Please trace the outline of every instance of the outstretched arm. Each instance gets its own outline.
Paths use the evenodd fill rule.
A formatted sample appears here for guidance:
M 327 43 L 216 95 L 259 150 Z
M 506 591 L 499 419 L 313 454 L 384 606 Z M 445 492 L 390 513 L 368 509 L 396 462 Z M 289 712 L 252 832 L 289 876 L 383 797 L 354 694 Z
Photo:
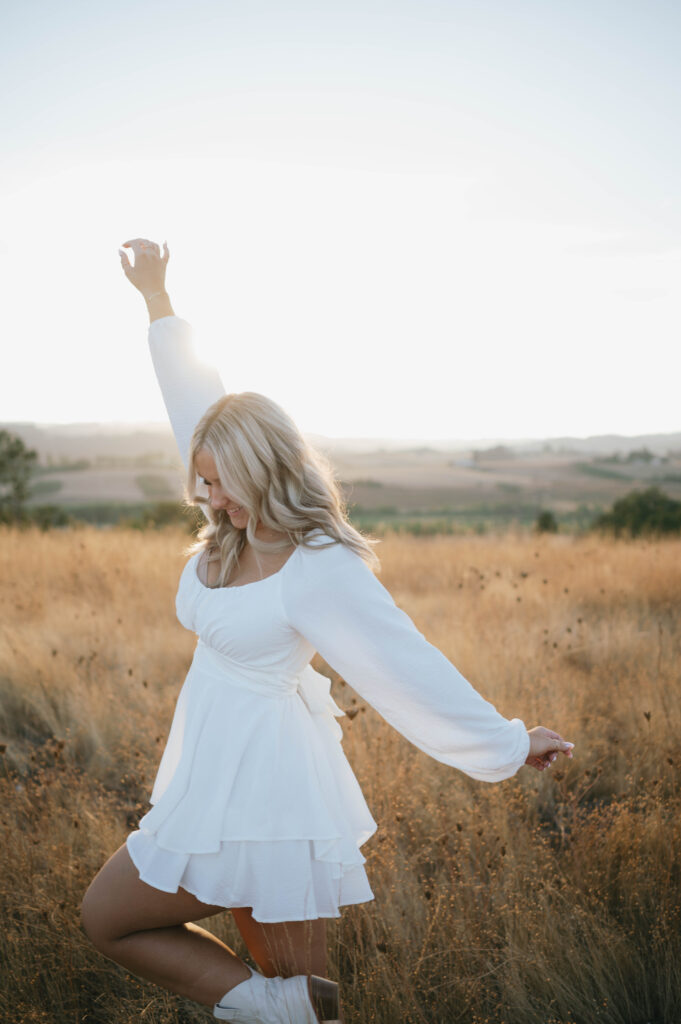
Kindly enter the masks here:
M 195 427 L 208 408 L 225 394 L 225 390 L 217 370 L 200 362 L 193 349 L 191 327 L 187 322 L 175 316 L 165 286 L 165 277 L 169 254 L 166 242 L 162 254 L 158 244 L 142 239 L 135 239 L 124 243 L 124 249 L 130 248 L 134 254 L 134 266 L 130 261 L 126 252 L 120 251 L 122 266 L 127 278 L 145 298 L 150 319 L 149 342 L 153 364 L 183 462 L 187 467 L 190 441 Z
M 449 660 L 424 638 L 360 558 L 342 544 L 301 549 L 296 572 L 282 576 L 282 602 L 289 622 L 394 728 L 427 754 L 482 781 L 497 781 L 513 775 L 525 762 L 541 770 L 549 765 L 558 750 L 570 758 L 572 746 L 556 733 L 539 727 L 528 732 L 520 719 L 507 720 L 473 688 Z

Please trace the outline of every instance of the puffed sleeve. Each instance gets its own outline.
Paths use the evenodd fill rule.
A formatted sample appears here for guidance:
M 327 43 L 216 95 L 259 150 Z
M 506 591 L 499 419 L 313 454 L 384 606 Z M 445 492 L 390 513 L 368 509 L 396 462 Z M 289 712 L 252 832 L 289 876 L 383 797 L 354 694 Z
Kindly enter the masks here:
M 346 681 L 387 721 L 417 747 L 439 761 L 459 769 L 477 780 L 496 781 L 512 776 L 525 761 L 529 751 L 529 737 L 521 719 L 507 720 L 469 684 L 451 662 L 424 638 L 359 556 L 340 543 L 299 549 L 295 570 L 282 574 L 282 602 L 288 623 L 297 630 Z
M 152 322 L 149 329 L 149 344 L 153 364 L 183 463 L 187 468 L 190 441 L 196 425 L 209 407 L 226 393 L 217 370 L 201 362 L 197 357 L 192 344 L 192 329 L 187 321 L 174 316 L 160 318 Z

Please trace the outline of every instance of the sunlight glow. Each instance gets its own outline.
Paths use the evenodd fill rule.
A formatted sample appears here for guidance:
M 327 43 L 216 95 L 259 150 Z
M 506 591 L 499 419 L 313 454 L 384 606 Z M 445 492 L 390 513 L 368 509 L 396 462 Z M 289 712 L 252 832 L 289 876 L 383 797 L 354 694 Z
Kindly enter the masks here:
M 429 437 L 536 435 L 574 430 L 574 398 L 578 394 L 585 430 L 642 429 L 658 407 L 660 395 L 637 395 L 636 409 L 618 381 L 636 361 L 642 334 L 653 352 L 670 342 L 680 320 L 675 286 L 681 267 L 680 253 L 630 253 L 624 241 L 571 225 L 486 220 L 473 217 L 468 200 L 470 182 L 436 174 L 361 172 L 318 167 L 185 160 L 179 167 L 134 163 L 88 166 L 46 178 L 13 197 L 4 214 L 12 246 L 2 259 L 14 265 L 38 264 L 37 271 L 18 280 L 10 301 L 23 342 L 17 355 L 33 378 L 29 404 L 3 410 L 4 417 L 46 420 L 163 418 L 144 348 L 145 309 L 117 267 L 117 245 L 132 233 L 169 241 L 171 252 L 168 283 L 177 311 L 195 325 L 200 353 L 219 365 L 228 390 L 259 390 L 279 400 L 307 430 L 331 435 Z M 45 237 L 58 240 L 59 247 L 36 249 L 36 239 L 21 229 L 29 206 Z M 38 332 L 44 343 L 43 372 L 36 376 L 31 340 Z M 610 381 L 606 403 L 602 401 L 603 381 Z M 675 411 L 669 417 L 660 427 L 673 428 Z
M 60 64 L 52 85 L 61 120 L 52 131 L 45 120 L 46 68 L 57 68 L 49 26 L 37 41 L 24 25 L 35 68 L 17 101 L 33 112 L 33 120 L 10 111 L 18 144 L 0 170 L 0 276 L 10 283 L 2 312 L 13 368 L 0 383 L 0 418 L 6 421 L 164 420 L 146 349 L 144 307 L 119 270 L 117 248 L 128 237 L 145 236 L 171 244 L 168 284 L 176 311 L 194 324 L 199 351 L 219 365 L 228 390 L 260 390 L 281 402 L 306 431 L 337 436 L 489 438 L 678 430 L 681 242 L 673 227 L 681 218 L 672 168 L 676 142 L 657 164 L 653 138 L 635 167 L 628 112 L 645 134 L 650 124 L 647 111 L 600 88 L 599 74 L 609 72 L 630 99 L 648 89 L 663 119 L 668 82 L 645 62 L 637 70 L 607 50 L 609 24 L 586 11 L 557 12 L 540 27 L 547 50 L 534 49 L 504 5 L 493 3 L 498 24 L 426 1 L 426 8 L 402 5 L 396 21 L 384 9 L 367 19 L 375 31 L 375 49 L 357 50 L 353 25 L 365 17 L 359 7 L 333 19 L 311 20 L 291 53 L 280 42 L 290 26 L 273 5 L 266 34 L 257 19 L 206 5 L 215 36 L 193 21 L 183 27 L 205 48 L 185 54 L 179 14 L 148 70 L 140 69 L 141 39 L 122 52 L 114 41 L 129 38 L 113 18 L 109 59 L 125 54 L 123 71 L 73 51 L 81 79 Z M 580 52 L 582 34 L 572 31 L 570 45 L 592 64 L 590 80 L 561 59 L 564 22 L 593 19 L 591 50 Z M 606 146 L 594 110 L 610 120 Z M 346 69 L 350 52 L 358 62 L 355 80 Z M 8 81 L 17 60 L 6 47 Z M 81 25 L 84 41 L 96 22 Z

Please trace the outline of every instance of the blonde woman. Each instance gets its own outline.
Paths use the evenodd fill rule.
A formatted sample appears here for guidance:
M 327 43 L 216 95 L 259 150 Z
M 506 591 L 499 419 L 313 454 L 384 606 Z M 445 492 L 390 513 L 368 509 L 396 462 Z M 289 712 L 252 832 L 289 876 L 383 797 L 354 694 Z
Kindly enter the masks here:
M 187 493 L 204 508 L 206 524 L 180 579 L 176 610 L 183 626 L 199 635 L 194 658 L 182 689 L 151 797 L 151 810 L 94 879 L 83 901 L 83 924 L 96 947 L 132 972 L 213 1009 L 214 1018 L 246 1024 L 331 1024 L 342 1020 L 337 983 L 326 979 L 325 919 L 340 916 L 340 906 L 373 900 L 360 848 L 377 828 L 341 747 L 340 710 L 330 696 L 328 681 L 309 666 L 316 650 L 390 723 L 429 756 L 488 782 L 510 778 L 523 763 L 545 770 L 560 752 L 570 757 L 573 747 L 554 732 L 503 718 L 421 634 L 372 573 L 377 560 L 369 543 L 348 522 L 330 471 L 283 411 L 269 399 L 253 393 L 225 395 L 217 373 L 195 361 L 189 325 L 175 316 L 164 284 L 169 251 L 143 238 L 126 242 L 120 260 L 128 280 L 143 294 L 149 310 L 151 355 L 187 473 Z M 259 973 L 212 935 L 193 922 L 229 908 Z

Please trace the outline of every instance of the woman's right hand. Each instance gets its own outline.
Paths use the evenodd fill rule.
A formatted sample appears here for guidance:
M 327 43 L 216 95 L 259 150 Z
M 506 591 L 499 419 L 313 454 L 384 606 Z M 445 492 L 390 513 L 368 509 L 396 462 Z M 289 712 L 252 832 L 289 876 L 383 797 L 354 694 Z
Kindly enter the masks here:
M 169 255 L 168 244 L 164 242 L 162 256 L 158 244 L 149 240 L 139 238 L 126 241 L 119 251 L 122 268 L 126 276 L 133 286 L 141 292 L 145 299 L 157 293 L 165 293 L 165 276 Z M 124 249 L 131 249 L 134 255 L 134 266 L 130 261 L 129 256 Z
M 165 286 L 166 269 L 169 258 L 169 250 L 166 242 L 163 243 L 163 254 L 158 244 L 147 239 L 138 238 L 129 240 L 119 250 L 122 268 L 127 278 L 146 300 L 151 321 L 165 316 L 174 315 Z M 131 249 L 134 255 L 134 264 L 131 263 L 126 249 Z

